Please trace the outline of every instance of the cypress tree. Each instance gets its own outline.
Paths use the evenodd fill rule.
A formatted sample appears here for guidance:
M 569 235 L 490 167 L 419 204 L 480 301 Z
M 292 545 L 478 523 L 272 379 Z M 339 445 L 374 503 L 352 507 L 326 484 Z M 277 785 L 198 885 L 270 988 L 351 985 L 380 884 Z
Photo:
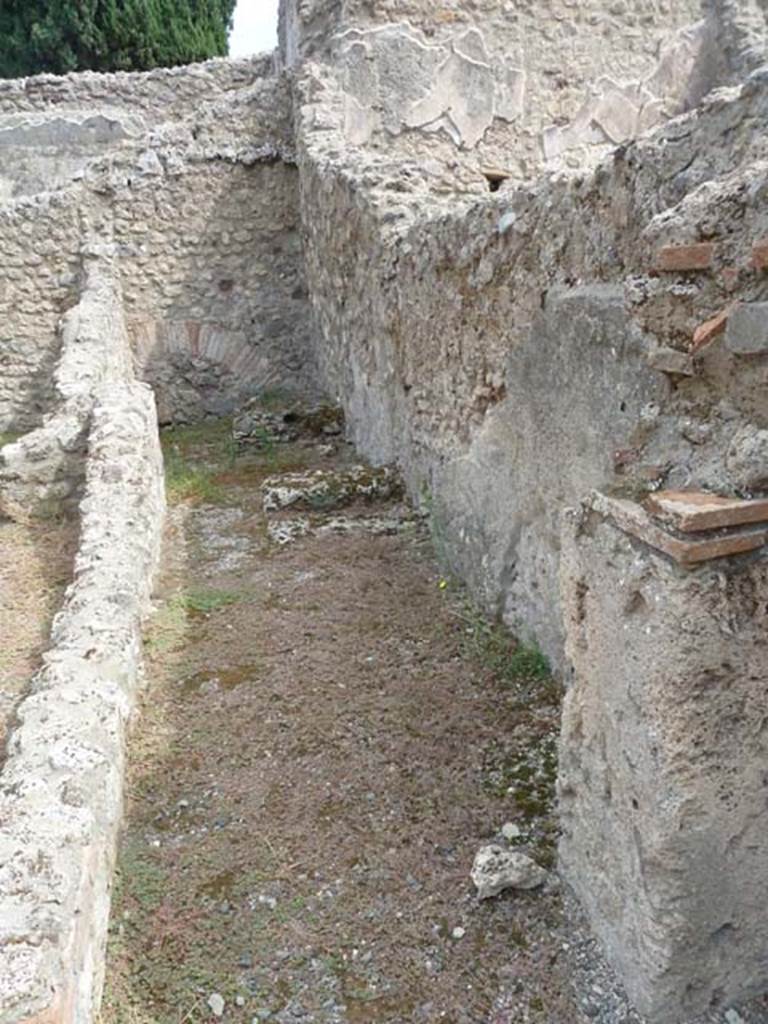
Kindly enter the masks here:
M 100 71 L 126 70 L 133 71 L 184 64 L 224 55 L 228 52 L 228 36 L 237 0 L 0 0 L 0 77 L 18 77 L 46 72 L 59 73 L 90 69 Z

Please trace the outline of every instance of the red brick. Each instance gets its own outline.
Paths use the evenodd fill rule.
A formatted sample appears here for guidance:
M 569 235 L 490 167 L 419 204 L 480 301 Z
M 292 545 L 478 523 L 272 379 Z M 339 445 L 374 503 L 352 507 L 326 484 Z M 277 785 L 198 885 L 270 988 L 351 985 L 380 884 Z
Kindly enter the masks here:
M 656 270 L 671 272 L 688 271 L 700 271 L 709 269 L 712 264 L 716 248 L 715 244 L 709 242 L 678 245 L 670 245 L 662 247 L 657 253 L 656 262 Z
M 691 353 L 696 353 L 702 351 L 724 333 L 729 318 L 737 303 L 731 303 L 730 305 L 697 327 L 694 333 L 690 349 Z
M 647 497 L 646 508 L 654 515 L 669 522 L 676 529 L 686 533 L 768 522 L 768 499 L 747 500 L 722 496 L 700 491 L 661 491 Z
M 610 497 L 596 492 L 592 499 L 593 508 L 599 513 L 610 518 L 620 529 L 672 558 L 681 565 L 689 567 L 708 560 L 735 555 L 758 549 L 768 541 L 768 529 L 745 529 L 726 534 L 716 534 L 709 538 L 692 540 L 679 538 L 657 525 L 645 509 L 633 501 Z

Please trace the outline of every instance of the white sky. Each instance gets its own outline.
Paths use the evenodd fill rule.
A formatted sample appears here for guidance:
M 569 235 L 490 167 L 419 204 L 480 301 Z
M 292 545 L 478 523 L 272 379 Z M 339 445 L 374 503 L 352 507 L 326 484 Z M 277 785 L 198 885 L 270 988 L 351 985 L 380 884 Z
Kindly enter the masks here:
M 234 25 L 230 40 L 230 56 L 236 58 L 274 49 L 277 43 L 277 16 L 278 0 L 238 0 L 234 18 Z

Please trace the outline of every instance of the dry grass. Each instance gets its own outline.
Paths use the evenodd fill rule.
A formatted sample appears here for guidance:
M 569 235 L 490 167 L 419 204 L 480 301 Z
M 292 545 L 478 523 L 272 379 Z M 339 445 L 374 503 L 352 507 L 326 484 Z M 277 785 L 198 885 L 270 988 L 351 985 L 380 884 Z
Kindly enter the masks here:
M 51 621 L 60 604 L 66 586 L 70 579 L 77 531 L 74 523 L 49 522 L 25 525 L 4 521 L 0 523 L 0 745 L 4 738 L 7 724 L 32 675 L 39 665 L 40 657 L 46 646 Z

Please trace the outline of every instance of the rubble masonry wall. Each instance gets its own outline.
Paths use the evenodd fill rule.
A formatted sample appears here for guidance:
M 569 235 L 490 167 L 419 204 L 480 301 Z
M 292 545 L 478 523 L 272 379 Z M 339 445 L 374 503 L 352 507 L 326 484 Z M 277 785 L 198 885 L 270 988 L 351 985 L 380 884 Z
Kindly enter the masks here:
M 303 106 L 301 167 L 308 279 L 317 317 L 320 368 L 334 396 L 343 402 L 356 444 L 376 462 L 399 461 L 415 499 L 432 503 L 445 556 L 486 607 L 539 643 L 556 664 L 562 664 L 563 636 L 558 583 L 559 515 L 595 487 L 610 487 L 623 470 L 616 454 L 630 449 L 637 464 L 670 465 L 665 478 L 670 485 L 733 487 L 723 455 L 739 431 L 766 427 L 760 395 L 768 370 L 762 357 L 742 358 L 716 348 L 698 361 L 696 374 L 676 378 L 654 367 L 658 350 L 687 351 L 695 326 L 732 301 L 756 302 L 766 297 L 766 275 L 751 268 L 751 246 L 768 233 L 764 202 L 766 139 L 752 129 L 768 109 L 768 84 L 764 75 L 607 160 L 592 176 L 555 179 L 472 203 L 440 202 L 417 176 L 409 177 L 375 160 L 345 162 L 331 122 L 341 114 L 332 87 L 312 83 Z M 713 265 L 700 274 L 657 272 L 657 253 L 666 244 L 700 241 L 704 237 L 717 239 Z M 700 423 L 708 424 L 709 444 L 690 441 Z M 726 153 L 717 142 L 727 129 L 732 145 Z M 322 109 L 323 131 L 312 130 Z
M 98 1009 L 103 975 L 110 892 L 117 833 L 121 821 L 125 739 L 141 676 L 141 619 L 148 611 L 151 582 L 159 554 L 164 508 L 164 480 L 154 401 L 149 387 L 132 379 L 127 333 L 119 301 L 119 284 L 99 279 L 79 307 L 81 333 L 84 339 L 102 338 L 103 367 L 79 397 L 88 405 L 84 490 L 79 507 L 80 537 L 73 578 L 52 627 L 49 649 L 17 712 L 0 773 L 0 1015 L 2 1022 L 56 1020 L 66 1024 L 93 1019 Z
M 271 61 L 255 61 L 219 62 L 145 75 L 47 77 L 11 84 L 0 97 L 14 113 L 0 115 L 0 175 L 21 175 L 17 191 L 0 208 L 0 236 L 10 269 L 0 294 L 1 337 L 4 378 L 0 388 L 0 428 L 20 432 L 39 424 L 53 397 L 48 381 L 60 347 L 59 320 L 76 298 L 82 275 L 81 247 L 92 236 L 117 247 L 129 328 L 140 374 L 155 385 L 162 422 L 197 419 L 231 411 L 244 394 L 269 386 L 309 386 L 312 382 L 308 307 L 299 234 L 297 176 L 292 145 L 291 98 L 287 80 L 271 75 Z M 83 148 L 67 134 L 81 131 L 85 119 L 104 117 L 117 130 Z M 17 159 L 21 129 L 33 133 L 23 147 L 38 161 L 37 172 Z M 38 171 L 49 190 L 27 194 Z M 3 130 L 13 123 L 15 145 L 3 145 Z M 40 132 L 52 132 L 48 147 L 40 141 Z

